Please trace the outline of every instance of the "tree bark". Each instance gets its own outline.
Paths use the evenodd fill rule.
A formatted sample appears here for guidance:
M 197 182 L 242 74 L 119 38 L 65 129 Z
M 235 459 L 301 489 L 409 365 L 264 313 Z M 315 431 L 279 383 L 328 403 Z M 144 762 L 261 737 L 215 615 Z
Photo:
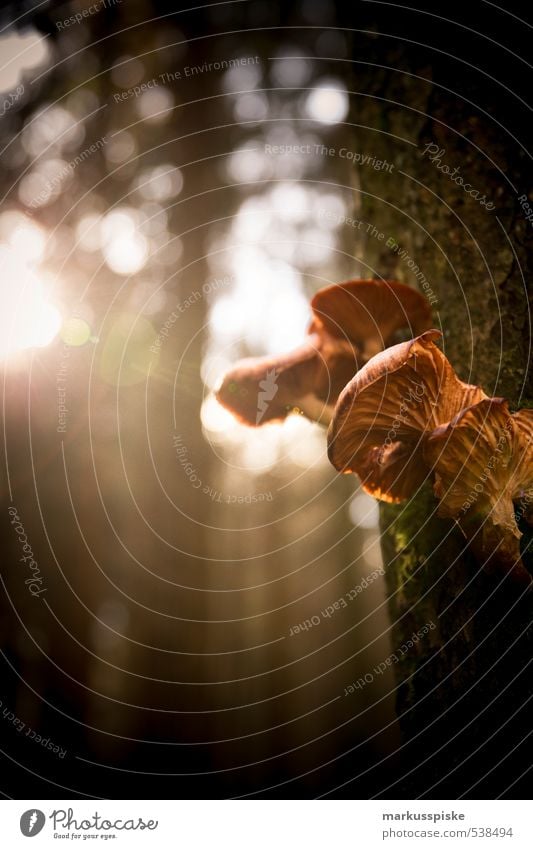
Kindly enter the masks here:
M 464 32 L 452 41 L 445 23 L 425 31 L 424 48 L 408 42 L 417 40 L 403 10 L 377 22 L 377 30 L 400 33 L 396 39 L 357 33 L 353 47 L 355 152 L 392 164 L 392 168 L 361 164 L 354 169 L 359 224 L 355 236 L 357 255 L 365 261 L 368 274 L 409 282 L 423 292 L 414 264 L 424 274 L 434 295 L 434 326 L 442 330 L 444 350 L 462 380 L 482 385 L 489 396 L 506 396 L 512 409 L 532 406 L 533 396 L 529 360 L 531 338 L 528 287 L 531 278 L 532 232 L 518 200 L 531 189 L 531 163 L 521 144 L 522 105 L 498 73 L 498 49 L 470 37 L 469 68 Z M 402 779 L 384 791 L 385 795 L 436 798 L 521 796 L 531 762 L 531 619 L 533 599 L 508 579 L 482 571 L 458 526 L 435 515 L 437 503 L 429 486 L 408 504 L 381 506 L 381 530 L 394 647 L 399 648 L 419 629 L 432 621 L 436 626 L 397 662 L 397 709 L 404 738 Z M 478 199 L 452 179 L 455 170 L 479 194 Z M 430 143 L 438 148 L 441 168 L 423 152 Z M 525 532 L 522 541 L 524 563 L 530 565 L 526 548 L 530 538 Z M 495 205 L 492 211 L 478 201 L 483 195 Z M 485 30 L 492 35 L 498 21 L 490 19 Z

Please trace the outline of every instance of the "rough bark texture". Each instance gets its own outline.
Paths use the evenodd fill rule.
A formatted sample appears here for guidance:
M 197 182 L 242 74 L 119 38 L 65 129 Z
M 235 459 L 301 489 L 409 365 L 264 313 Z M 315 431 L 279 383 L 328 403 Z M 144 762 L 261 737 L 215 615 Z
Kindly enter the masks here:
M 462 379 L 481 384 L 488 394 L 508 397 L 512 408 L 532 406 L 533 396 L 528 365 L 531 339 L 528 290 L 532 260 L 532 231 L 521 210 L 518 197 L 531 189 L 531 161 L 520 146 L 521 105 L 516 97 L 474 67 L 478 64 L 501 79 L 496 67 L 499 52 L 471 36 L 470 68 L 434 51 L 379 37 L 374 40 L 358 33 L 352 56 L 372 61 L 372 66 L 356 65 L 354 76 L 355 151 L 393 164 L 389 170 L 360 165 L 355 174 L 362 223 L 355 236 L 359 256 L 368 264 L 368 271 L 409 282 L 423 290 L 407 260 L 412 259 L 430 283 L 437 300 L 433 307 L 435 326 L 443 330 L 443 348 Z M 531 620 L 533 597 L 523 598 L 513 582 L 481 572 L 456 525 L 436 517 L 431 486 L 406 505 L 381 507 L 382 546 L 386 567 L 394 645 L 398 647 L 427 622 L 437 626 L 397 663 L 397 707 L 404 738 L 404 777 L 387 794 L 438 798 L 520 796 L 527 786 L 531 761 Z M 432 142 L 445 151 L 440 160 L 496 205 L 491 212 L 471 197 L 422 152 Z M 424 39 L 459 56 L 466 56 L 465 42 L 447 40 L 446 25 L 435 24 Z M 404 31 L 405 39 L 417 37 L 407 26 L 407 12 L 379 27 L 387 32 Z M 389 242 L 391 238 L 408 254 L 402 258 Z

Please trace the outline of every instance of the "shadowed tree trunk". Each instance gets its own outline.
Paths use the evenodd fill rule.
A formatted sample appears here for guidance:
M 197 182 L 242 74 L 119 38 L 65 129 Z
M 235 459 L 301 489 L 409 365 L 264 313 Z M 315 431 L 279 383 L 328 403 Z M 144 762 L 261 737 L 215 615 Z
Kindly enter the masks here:
M 482 385 L 488 395 L 507 397 L 512 410 L 532 405 L 533 396 L 528 365 L 531 340 L 528 289 L 531 277 L 532 231 L 520 207 L 519 197 L 531 191 L 531 161 L 523 147 L 526 110 L 517 91 L 505 87 L 510 80 L 526 80 L 519 56 L 522 35 L 504 14 L 494 11 L 478 19 L 476 29 L 514 49 L 508 63 L 502 63 L 505 50 L 484 37 L 415 12 L 400 10 L 377 20 L 377 32 L 399 35 L 370 37 L 359 31 L 354 37 L 353 103 L 351 120 L 356 124 L 354 150 L 393 166 L 359 165 L 354 175 L 362 223 L 355 233 L 358 254 L 368 265 L 368 272 L 408 282 L 424 292 L 422 273 L 434 295 L 434 326 L 443 330 L 443 348 L 462 380 Z M 533 596 L 525 596 L 511 579 L 481 571 L 458 526 L 435 515 L 436 501 L 429 486 L 408 504 L 381 506 L 382 541 L 394 646 L 397 650 L 417 630 L 431 621 L 437 626 L 397 663 L 397 708 L 404 737 L 402 780 L 389 787 L 386 795 L 443 798 L 521 796 L 531 762 L 531 620 Z M 452 179 L 454 172 L 473 188 L 470 195 Z M 359 18 L 353 26 L 370 30 L 376 22 Z M 524 563 L 528 560 L 526 529 L 521 526 Z M 478 201 L 485 195 L 489 209 Z M 460 18 L 465 27 L 473 22 Z

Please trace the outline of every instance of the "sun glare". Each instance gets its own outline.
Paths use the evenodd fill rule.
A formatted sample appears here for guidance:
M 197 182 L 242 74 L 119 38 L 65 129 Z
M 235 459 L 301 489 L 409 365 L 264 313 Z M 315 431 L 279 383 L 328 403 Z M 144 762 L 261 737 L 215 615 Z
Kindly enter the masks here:
M 102 225 L 103 254 L 109 268 L 119 274 L 128 275 L 136 273 L 142 269 L 147 262 L 149 245 L 145 237 L 139 232 L 140 220 L 136 210 L 128 207 L 122 207 L 110 212 L 103 218 Z
M 0 358 L 4 359 L 24 349 L 36 347 L 43 347 L 49 344 L 57 334 L 61 326 L 61 317 L 57 308 L 47 300 L 42 281 L 34 270 L 25 264 L 10 247 L 0 246 Z

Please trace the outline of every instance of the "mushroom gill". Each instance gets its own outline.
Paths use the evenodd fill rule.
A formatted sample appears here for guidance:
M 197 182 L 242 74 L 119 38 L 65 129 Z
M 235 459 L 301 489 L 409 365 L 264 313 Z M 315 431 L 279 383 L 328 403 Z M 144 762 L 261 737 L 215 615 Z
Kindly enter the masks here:
M 339 472 L 358 474 L 366 491 L 380 500 L 398 502 L 410 497 L 426 479 L 429 471 L 423 452 L 425 436 L 442 424 L 448 422 L 462 409 L 487 397 L 481 388 L 461 382 L 447 359 L 434 342 L 441 334 L 436 330 L 429 330 L 416 338 L 393 346 L 374 356 L 352 379 L 340 395 L 328 433 L 328 453 L 330 461 Z
M 427 300 L 409 286 L 392 281 L 370 280 L 354 280 L 328 286 L 316 293 L 311 302 L 313 316 L 305 343 L 290 353 L 279 355 L 241 360 L 224 377 L 217 394 L 218 401 L 244 423 L 253 426 L 282 419 L 295 410 L 316 421 L 328 423 L 341 390 L 363 364 L 374 354 L 389 345 L 396 331 L 404 327 L 414 334 L 430 327 L 431 313 Z
M 434 492 L 439 499 L 439 515 L 456 519 L 473 542 L 477 555 L 487 561 L 496 552 L 498 563 L 505 565 L 507 569 L 520 568 L 520 532 L 516 523 L 514 502 L 521 502 L 530 506 L 533 499 L 533 410 L 523 410 L 511 415 L 506 399 L 498 398 L 483 400 L 463 410 L 448 423 L 437 428 L 427 439 L 424 450 L 426 459 L 435 472 Z

